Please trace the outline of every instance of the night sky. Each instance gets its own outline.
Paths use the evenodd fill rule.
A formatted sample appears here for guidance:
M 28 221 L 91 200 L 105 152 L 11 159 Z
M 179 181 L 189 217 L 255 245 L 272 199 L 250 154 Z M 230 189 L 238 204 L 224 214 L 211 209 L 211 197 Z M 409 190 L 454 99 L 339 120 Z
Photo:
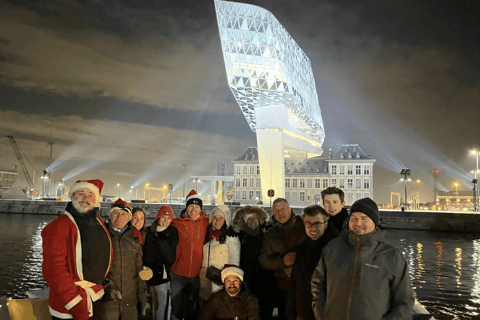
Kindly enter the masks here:
M 52 168 L 53 179 L 68 177 L 67 186 L 77 179 L 100 178 L 106 182 L 107 194 L 115 194 L 117 182 L 122 192 L 148 181 L 157 187 L 170 182 L 175 185 L 174 197 L 182 195 L 184 167 L 188 176 L 216 174 L 216 163 L 234 160 L 257 142 L 227 85 L 213 0 L 178 1 L 114 0 L 71 1 L 67 0 L 0 1 L 0 138 L 0 168 L 11 169 L 17 162 L 7 134 L 15 136 L 31 173 L 36 172 L 37 187 L 41 187 L 39 175 L 44 168 Z M 335 154 L 343 143 L 356 143 L 377 160 L 374 171 L 374 200 L 381 203 L 389 201 L 391 191 L 404 192 L 399 173 L 402 166 L 412 170 L 411 180 L 420 179 L 421 201 L 431 201 L 433 188 L 432 169 L 441 169 L 443 188 L 453 190 L 452 181 L 462 182 L 461 190 L 471 189 L 472 173 L 476 163 L 469 150 L 480 147 L 480 12 L 477 1 L 394 1 L 350 0 L 320 1 L 266 0 L 244 2 L 260 6 L 273 13 L 311 60 L 326 134 L 323 150 L 327 153 L 330 147 Z M 53 142 L 53 157 L 51 161 L 49 141 Z M 21 172 L 18 185 L 26 185 Z M 199 190 L 204 190 L 210 185 L 201 183 Z M 195 185 L 187 180 L 187 190 Z

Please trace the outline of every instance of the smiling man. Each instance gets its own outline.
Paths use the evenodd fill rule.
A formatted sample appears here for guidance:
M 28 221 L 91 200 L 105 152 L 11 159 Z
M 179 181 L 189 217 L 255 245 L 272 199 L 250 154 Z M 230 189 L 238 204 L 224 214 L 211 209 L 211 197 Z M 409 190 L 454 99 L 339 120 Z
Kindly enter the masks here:
M 341 231 L 347 227 L 348 217 L 348 212 L 345 207 L 345 203 L 344 199 L 345 195 L 342 189 L 334 187 L 328 187 L 321 192 L 324 207 L 327 212 L 330 216 L 330 222 L 334 225 L 337 230 Z
M 286 199 L 282 198 L 277 198 L 273 203 L 273 219 L 274 226 L 265 233 L 261 251 L 259 257 L 260 264 L 264 269 L 274 271 L 276 282 L 280 296 L 278 303 L 279 319 L 286 319 L 293 320 L 296 318 L 293 283 L 290 277 L 296 257 L 296 251 L 298 247 L 305 239 L 305 229 L 301 217 L 294 215 Z M 271 294 L 275 293 L 276 289 L 272 289 Z
M 260 320 L 258 302 L 256 297 L 245 289 L 243 285 L 243 270 L 238 266 L 226 264 L 222 270 L 221 275 L 222 281 L 224 284 L 224 289 L 211 295 L 204 310 L 199 320 L 228 319 Z
M 384 241 L 384 231 L 378 229 L 378 208 L 375 202 L 369 198 L 364 198 L 357 201 L 352 205 L 348 232 L 342 233 L 340 237 L 332 240 L 325 246 L 319 263 L 314 272 L 311 283 L 313 296 L 312 305 L 316 319 L 327 320 L 350 320 L 411 319 L 414 302 L 414 295 L 409 278 L 407 264 L 400 251 Z
M 103 285 L 104 279 L 111 267 L 113 252 L 110 236 L 102 219 L 98 213 L 100 205 L 100 196 L 103 185 L 102 180 L 94 179 L 92 180 L 79 180 L 69 189 L 69 196 L 71 200 L 67 205 L 64 214 L 51 222 L 42 230 L 43 250 L 43 275 L 50 289 L 49 300 L 50 312 L 53 319 L 66 319 L 85 320 L 93 316 L 92 302 L 101 298 L 104 294 Z
M 293 266 L 292 277 L 295 289 L 295 306 L 297 313 L 297 320 L 315 320 L 312 308 L 311 279 L 315 268 L 318 264 L 323 248 L 329 241 L 337 236 L 339 232 L 329 221 L 330 216 L 323 208 L 317 205 L 313 205 L 306 207 L 303 211 L 303 220 L 305 227 L 307 238 L 297 249 L 295 262 Z

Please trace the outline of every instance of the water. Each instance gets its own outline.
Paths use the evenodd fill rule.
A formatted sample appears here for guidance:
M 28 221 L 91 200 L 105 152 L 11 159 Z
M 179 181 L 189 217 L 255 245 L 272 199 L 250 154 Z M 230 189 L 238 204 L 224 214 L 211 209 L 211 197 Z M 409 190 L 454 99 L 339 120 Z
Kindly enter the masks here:
M 387 230 L 387 241 L 402 251 L 409 264 L 411 280 L 418 298 L 424 305 L 438 320 L 451 319 L 480 319 L 480 234 L 442 233 L 419 231 L 395 230 Z M 0 214 L 2 229 L 0 233 L 0 294 L 15 298 L 24 298 L 26 291 L 45 287 L 41 271 L 42 255 L 41 238 L 40 233 L 44 226 L 57 217 L 45 215 L 30 215 Z

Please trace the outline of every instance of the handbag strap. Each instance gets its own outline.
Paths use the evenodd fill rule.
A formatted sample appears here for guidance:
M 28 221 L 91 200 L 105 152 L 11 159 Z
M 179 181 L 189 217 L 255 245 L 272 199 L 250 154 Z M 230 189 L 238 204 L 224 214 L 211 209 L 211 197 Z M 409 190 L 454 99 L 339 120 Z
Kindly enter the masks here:
M 211 241 L 209 241 L 209 245 L 208 256 L 208 262 L 207 265 L 208 263 L 207 267 L 211 266 L 210 265 L 210 253 Z

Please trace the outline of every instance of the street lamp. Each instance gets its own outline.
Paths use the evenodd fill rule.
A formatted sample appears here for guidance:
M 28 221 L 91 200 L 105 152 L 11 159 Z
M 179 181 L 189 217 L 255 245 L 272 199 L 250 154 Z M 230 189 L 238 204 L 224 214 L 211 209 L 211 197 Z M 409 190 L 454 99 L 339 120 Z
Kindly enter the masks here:
M 407 183 L 409 179 L 406 177 L 409 176 L 411 174 L 411 170 L 409 169 L 403 168 L 400 173 L 402 175 L 404 175 L 405 187 L 405 194 L 404 203 L 404 207 L 402 207 L 402 211 L 404 211 L 404 210 L 407 205 Z
M 117 185 L 117 195 L 116 195 L 118 199 L 119 193 L 119 188 L 120 184 L 118 182 Z
M 198 177 L 197 176 L 195 180 L 194 180 L 196 183 L 196 188 L 195 190 L 198 194 L 198 182 L 200 181 Z
M 479 171 L 479 157 L 480 151 L 478 151 L 474 149 L 474 150 L 471 151 L 471 154 L 476 156 L 476 168 L 474 176 L 474 181 L 478 181 L 477 178 L 477 174 Z M 475 182 L 471 181 L 474 183 L 474 211 L 478 211 L 478 189 L 475 188 L 477 182 Z
M 146 200 L 146 191 L 149 187 L 149 183 L 148 182 L 145 184 L 144 193 L 144 200 Z
M 459 198 L 458 200 L 458 184 L 459 186 L 458 182 L 454 182 L 454 185 L 456 189 L 456 209 L 458 210 L 459 207 L 458 202 Z

